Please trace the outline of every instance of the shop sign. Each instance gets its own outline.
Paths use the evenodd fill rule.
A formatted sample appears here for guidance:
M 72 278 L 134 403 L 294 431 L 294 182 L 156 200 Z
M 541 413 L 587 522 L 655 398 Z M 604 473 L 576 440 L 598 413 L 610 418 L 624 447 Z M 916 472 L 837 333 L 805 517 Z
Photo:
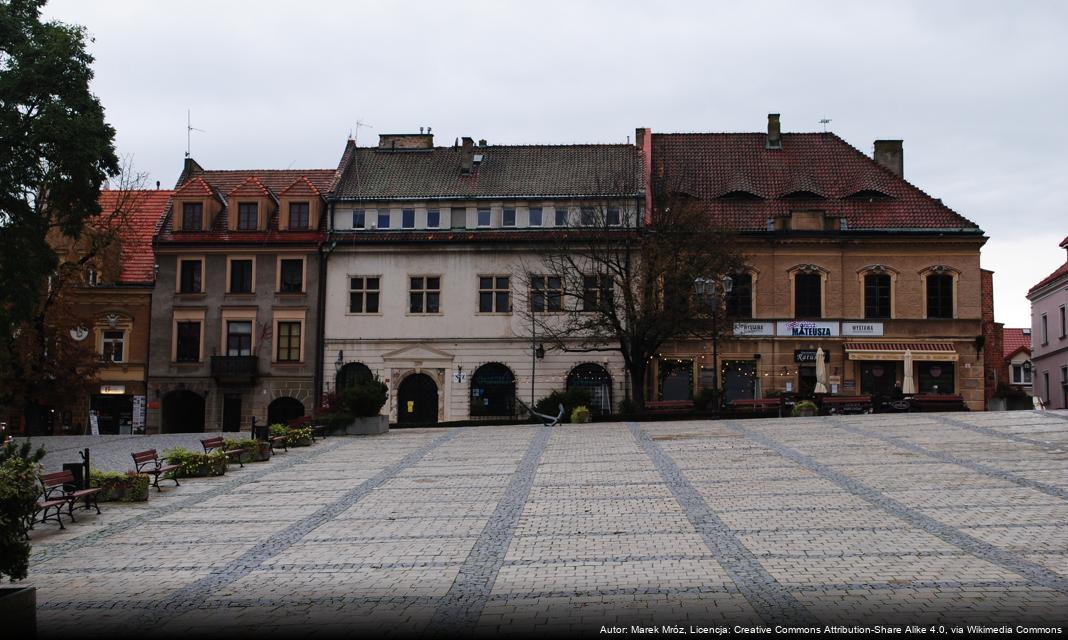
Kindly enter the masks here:
M 133 406 L 132 425 L 134 433 L 143 433 L 145 426 L 145 417 L 146 397 L 142 395 L 137 395 L 133 397 L 132 408 Z
M 879 322 L 842 322 L 842 336 L 861 336 L 878 337 L 884 335 L 883 327 L 883 323 Z
M 774 330 L 773 323 L 769 322 L 735 322 L 733 325 L 733 335 L 737 337 L 752 336 L 770 336 L 774 335 Z
M 801 337 L 833 337 L 839 335 L 839 322 L 826 322 L 799 320 L 793 320 L 791 321 L 781 321 L 777 323 L 777 328 L 776 332 L 778 336 Z
M 817 350 L 794 350 L 795 358 L 795 363 L 804 364 L 816 362 Z
M 100 394 L 105 395 L 122 395 L 126 393 L 125 385 L 101 385 L 100 390 Z

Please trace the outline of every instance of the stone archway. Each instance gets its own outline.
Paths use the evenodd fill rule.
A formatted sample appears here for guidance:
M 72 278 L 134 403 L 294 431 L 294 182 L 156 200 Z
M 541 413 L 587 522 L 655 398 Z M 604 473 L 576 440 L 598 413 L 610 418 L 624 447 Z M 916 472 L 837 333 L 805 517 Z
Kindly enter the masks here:
M 581 389 L 590 394 L 590 410 L 600 414 L 610 414 L 612 409 L 611 392 L 611 377 L 605 368 L 595 363 L 583 363 L 572 369 L 567 378 L 567 389 Z
M 285 424 L 294 419 L 306 416 L 304 404 L 295 398 L 284 396 L 275 399 L 268 405 L 267 412 L 267 424 Z
M 335 391 L 339 392 L 344 388 L 358 381 L 365 380 L 369 380 L 374 378 L 372 371 L 364 364 L 360 362 L 351 362 L 344 365 L 337 373 L 335 379 Z
M 205 401 L 203 397 L 194 392 L 187 390 L 176 390 L 169 393 L 163 398 L 161 411 L 162 417 L 161 433 L 193 433 L 204 432 L 205 426 Z
M 471 416 L 514 417 L 516 413 L 515 408 L 516 387 L 514 374 L 508 367 L 500 363 L 490 363 L 480 366 L 471 377 Z
M 438 400 L 439 392 L 438 387 L 432 377 L 424 373 L 414 373 L 404 378 L 398 388 L 397 399 L 397 424 L 436 424 L 438 420 Z

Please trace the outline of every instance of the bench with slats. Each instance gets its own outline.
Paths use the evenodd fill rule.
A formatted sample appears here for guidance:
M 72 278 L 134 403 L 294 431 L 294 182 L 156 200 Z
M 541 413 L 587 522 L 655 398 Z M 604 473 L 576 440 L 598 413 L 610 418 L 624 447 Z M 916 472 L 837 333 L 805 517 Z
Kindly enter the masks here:
M 60 515 L 64 506 L 72 522 L 76 521 L 73 514 L 74 507 L 78 501 L 85 500 L 84 509 L 94 508 L 99 515 L 100 511 L 97 494 L 101 492 L 101 488 L 94 488 L 69 490 L 65 487 L 74 485 L 75 481 L 72 471 L 68 469 L 63 471 L 38 475 L 43 489 L 42 499 L 38 502 L 38 510 L 45 513 L 39 522 L 44 522 L 53 518 L 49 514 L 49 510 L 55 510 L 55 519 L 60 525 L 60 529 L 64 528 Z M 56 502 L 62 503 L 56 506 Z
M 136 473 L 153 477 L 153 481 L 152 486 L 156 487 L 158 492 L 162 492 L 159 483 L 160 477 L 169 473 L 172 475 L 168 478 L 174 481 L 176 486 L 180 486 L 175 472 L 179 469 L 179 465 L 173 464 L 164 464 L 159 458 L 155 449 L 152 449 L 131 454 L 135 463 Z
M 219 436 L 206 439 L 201 439 L 202 446 L 206 454 L 216 450 L 222 450 L 231 461 L 237 461 L 243 469 L 243 463 L 241 460 L 242 455 L 251 451 L 247 448 L 226 449 L 225 438 Z

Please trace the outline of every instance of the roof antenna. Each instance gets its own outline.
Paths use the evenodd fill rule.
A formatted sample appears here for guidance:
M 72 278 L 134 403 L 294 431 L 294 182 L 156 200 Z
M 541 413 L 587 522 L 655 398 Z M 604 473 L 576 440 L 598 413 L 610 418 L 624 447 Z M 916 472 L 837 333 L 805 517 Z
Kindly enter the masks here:
M 831 122 L 833 120 L 826 118 L 822 119 L 818 121 L 823 125 L 823 133 L 827 133 L 827 124 Z
M 187 147 L 185 153 L 185 157 L 188 158 L 191 156 L 191 132 L 194 131 L 203 132 L 207 132 L 201 129 L 192 127 L 191 122 L 190 110 L 187 109 Z
M 352 137 L 355 146 L 358 139 L 359 129 L 363 127 L 373 128 L 373 126 L 366 123 L 359 119 L 355 122 L 355 131 Z

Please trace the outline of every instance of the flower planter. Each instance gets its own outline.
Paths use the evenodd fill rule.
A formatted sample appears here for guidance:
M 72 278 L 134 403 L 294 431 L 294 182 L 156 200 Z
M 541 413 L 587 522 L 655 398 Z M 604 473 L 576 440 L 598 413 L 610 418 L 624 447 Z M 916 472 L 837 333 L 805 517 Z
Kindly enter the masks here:
M 150 480 L 149 476 L 138 476 L 129 480 L 119 481 L 103 481 L 98 485 L 103 489 L 98 496 L 99 502 L 140 502 L 147 501 L 149 493 L 148 489 Z
M 17 587 L 0 587 L 0 617 L 8 637 L 36 638 L 36 587 Z
M 352 422 L 345 426 L 344 433 L 348 435 L 373 435 L 387 433 L 389 428 L 388 416 L 380 415 L 367 417 L 357 417 Z
M 269 461 L 271 457 L 271 449 L 270 442 L 266 441 L 257 441 L 257 448 L 245 454 L 242 458 L 242 462 L 262 462 Z
M 199 477 L 220 476 L 225 474 L 227 467 L 227 460 L 217 460 L 205 461 L 195 465 L 184 465 L 178 472 L 178 477 Z

